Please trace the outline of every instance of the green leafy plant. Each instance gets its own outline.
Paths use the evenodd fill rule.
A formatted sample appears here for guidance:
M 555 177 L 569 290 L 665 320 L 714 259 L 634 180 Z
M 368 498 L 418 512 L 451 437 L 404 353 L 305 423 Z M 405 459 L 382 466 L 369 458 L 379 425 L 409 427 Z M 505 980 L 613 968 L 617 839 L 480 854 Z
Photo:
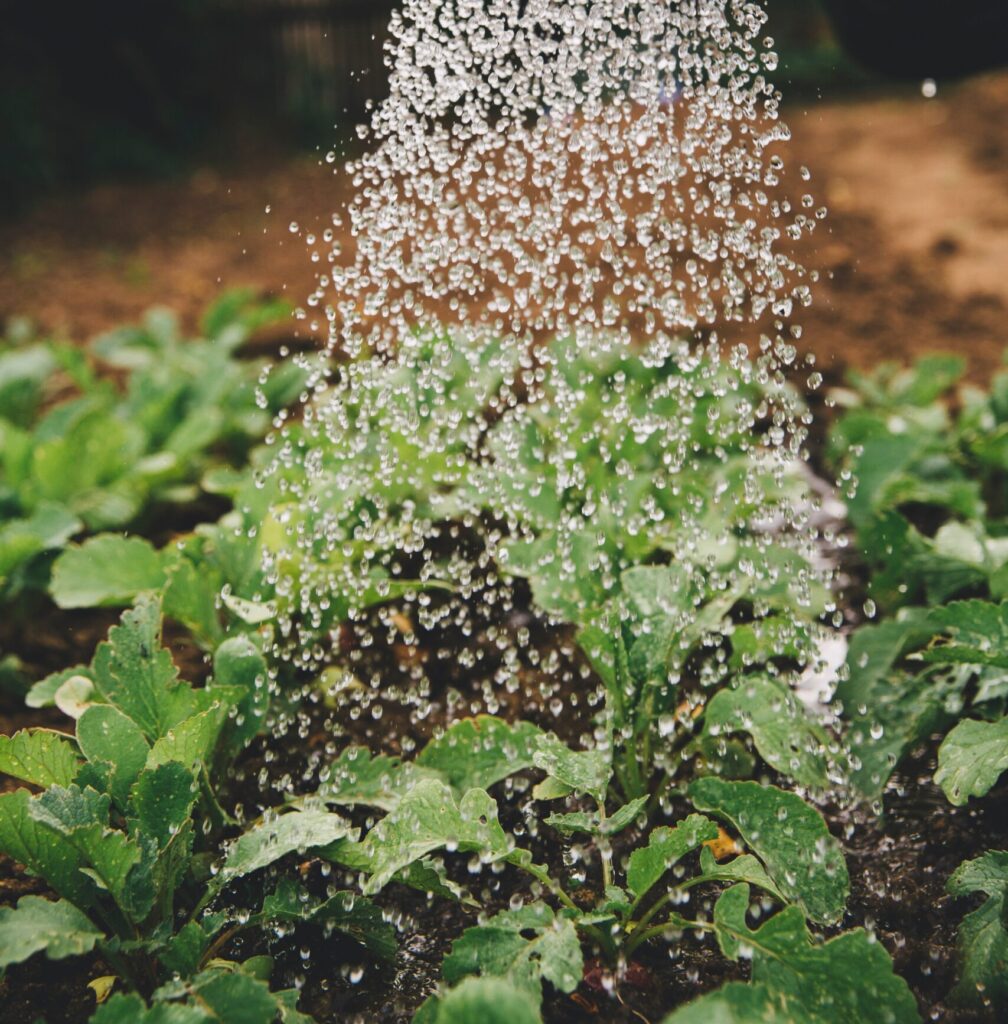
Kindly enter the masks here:
M 47 564 L 42 556 L 62 548 L 72 536 L 135 524 L 152 503 L 187 503 L 199 496 L 198 479 L 210 466 L 244 461 L 249 450 L 269 429 L 271 417 L 297 397 L 307 379 L 304 370 L 290 361 L 268 375 L 263 360 L 240 360 L 236 352 L 254 329 L 288 316 L 285 304 L 259 302 L 243 291 L 225 294 L 203 317 L 204 339 L 183 341 L 173 316 L 165 310 L 152 310 L 141 327 L 123 328 L 96 340 L 87 351 L 67 345 L 20 345 L 0 355 L 0 396 L 18 396 L 0 405 L 0 594 L 14 595 L 21 587 L 45 585 Z
M 239 916 L 212 907 L 231 884 L 297 850 L 327 845 L 356 834 L 344 818 L 318 809 L 274 814 L 237 836 L 213 873 L 208 870 L 224 837 L 235 825 L 219 803 L 214 784 L 220 770 L 260 728 L 268 698 L 267 668 L 261 655 L 244 636 L 225 642 L 215 653 L 213 679 L 202 689 L 183 683 L 160 641 L 160 604 L 149 596 L 130 609 L 98 648 L 92 664 L 47 682 L 55 703 L 76 720 L 73 736 L 39 728 L 0 738 L 0 770 L 40 790 L 35 796 L 26 787 L 0 795 L 0 850 L 46 882 L 58 899 L 28 896 L 0 913 L 0 964 L 5 967 L 44 950 L 50 960 L 95 951 L 133 995 L 115 996 L 94 1015 L 98 1022 L 147 1019 L 144 1001 L 186 1007 L 177 1020 L 226 1020 L 242 1006 L 249 1021 L 307 1020 L 296 1011 L 296 992 L 270 993 L 267 964 L 260 960 L 236 964 L 220 958 L 236 931 L 275 922 L 315 921 L 344 932 L 381 956 L 394 952 L 394 934 L 368 902 L 342 895 L 314 901 L 289 879 L 263 898 L 260 910 Z M 166 1019 L 151 1010 L 150 1020 Z
M 529 724 L 508 725 L 492 717 L 456 722 L 407 764 L 350 747 L 332 766 L 328 781 L 311 800 L 334 806 L 367 805 L 387 812 L 361 840 L 341 838 L 322 855 L 361 874 L 364 894 L 373 894 L 395 881 L 425 885 L 444 896 L 476 903 L 473 894 L 446 882 L 444 869 L 431 857 L 452 851 L 496 870 L 505 865 L 528 876 L 532 890 L 528 902 L 485 919 L 459 936 L 442 966 L 446 988 L 427 1001 L 414 1019 L 425 1024 L 448 1024 L 496 997 L 504 980 L 510 993 L 500 1004 L 518 1020 L 538 1021 L 544 983 L 561 992 L 572 992 L 583 980 L 585 944 L 600 950 L 615 969 L 647 941 L 674 940 L 684 932 L 714 933 L 726 956 L 754 955 L 760 964 L 751 986 L 734 985 L 707 999 L 714 1005 L 776 1006 L 791 1019 L 858 1021 L 875 999 L 885 999 L 897 1021 L 917 1021 L 915 1002 L 880 946 L 862 931 L 847 932 L 823 944 L 813 939 L 806 922 L 835 925 L 841 917 L 850 887 L 843 855 L 818 812 L 795 795 L 772 786 L 709 777 L 692 782 L 687 794 L 696 811 L 672 825 L 648 828 L 645 799 L 610 807 L 611 761 L 606 750 L 575 751 Z M 595 809 L 553 813 L 541 825 L 563 836 L 586 836 L 597 851 L 598 873 L 575 892 L 564 876 L 539 863 L 500 826 L 497 804 L 485 788 L 532 767 L 546 774 L 531 792 L 535 800 L 590 800 Z M 692 889 L 724 886 L 712 920 L 687 918 L 679 909 Z M 751 885 L 783 909 L 755 930 L 746 921 Z M 734 858 L 720 862 L 709 847 L 721 835 L 720 821 L 738 835 Z M 629 834 L 640 838 L 631 846 L 621 845 Z

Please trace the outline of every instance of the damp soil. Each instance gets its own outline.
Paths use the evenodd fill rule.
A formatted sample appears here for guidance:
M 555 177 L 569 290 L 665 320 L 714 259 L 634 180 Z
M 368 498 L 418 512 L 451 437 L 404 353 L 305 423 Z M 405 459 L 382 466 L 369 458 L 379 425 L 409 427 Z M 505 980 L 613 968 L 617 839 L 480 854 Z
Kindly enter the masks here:
M 851 895 L 844 927 L 867 926 L 877 934 L 917 998 L 924 1019 L 963 1024 L 994 1024 L 995 1014 L 949 1007 L 944 1001 L 955 982 L 955 933 L 964 915 L 977 905 L 945 894 L 946 880 L 961 862 L 991 848 L 1008 848 L 1008 786 L 962 808 L 952 808 L 932 782 L 939 736 L 914 751 L 890 785 L 881 817 L 826 804 L 822 809 L 832 832 L 843 844 L 851 876 Z M 423 658 L 432 687 L 422 707 L 376 697 L 334 709 L 319 695 L 277 711 L 268 733 L 246 751 L 221 789 L 227 805 L 250 819 L 293 794 L 313 792 L 321 766 L 348 743 L 362 744 L 377 752 L 408 756 L 441 726 L 486 707 L 485 679 L 492 677 L 500 651 L 484 634 L 466 638 L 411 631 L 408 607 L 375 618 L 369 629 L 388 631 L 388 642 L 363 646 L 368 655 L 354 659 L 355 638 L 345 637 L 344 653 L 361 675 L 390 678 Z M 451 941 L 476 920 L 472 910 L 393 885 L 377 898 L 400 928 L 400 948 L 393 965 L 370 963 L 357 946 L 308 926 L 268 943 L 260 936 L 238 937 L 220 951 L 226 957 L 242 958 L 268 952 L 275 958 L 274 985 L 302 987 L 301 1008 L 324 1024 L 406 1024 L 436 984 Z M 674 943 L 656 942 L 643 949 L 621 977 L 588 956 L 583 984 L 571 996 L 547 990 L 543 1018 L 550 1024 L 658 1022 L 672 1009 L 732 979 L 745 978 L 747 967 L 724 960 L 712 939 L 686 936 Z M 592 709 L 585 700 L 585 669 L 569 634 L 552 630 L 530 614 L 528 593 L 519 588 L 494 624 L 498 631 L 527 631 L 530 638 L 518 688 L 500 701 L 499 714 L 532 720 L 575 745 L 590 727 Z M 0 983 L 0 1022 L 45 1020 L 49 1024 L 83 1024 L 94 1009 L 88 981 L 110 971 L 94 956 L 51 963 L 39 955 L 9 969 Z M 578 864 L 564 863 L 560 836 L 528 815 L 532 772 L 493 786 L 503 825 L 579 899 L 591 900 L 600 886 L 599 865 L 589 846 Z M 115 616 L 111 613 L 67 613 L 52 609 L 35 617 L 34 628 L 2 639 L 35 668 L 84 662 Z M 528 880 L 512 868 L 473 875 L 464 856 L 445 857 L 449 877 L 471 889 L 491 914 L 528 893 Z M 299 873 L 302 882 L 322 895 L 330 885 L 353 885 L 353 878 L 315 858 L 292 856 L 275 871 Z M 45 887 L 6 858 L 0 861 L 0 903 L 8 906 L 27 893 L 46 893 Z M 66 726 L 54 711 L 26 711 L 14 698 L 0 701 L 0 729 L 6 733 L 27 725 Z M 183 673 L 201 679 L 202 657 L 169 625 L 165 637 Z M 233 894 L 237 905 L 255 906 L 265 883 L 257 878 Z M 630 829 L 613 844 L 617 863 L 641 838 Z M 694 908 L 709 914 L 717 892 L 698 889 L 692 896 Z M 477 654 L 461 672 L 457 655 L 463 644 Z M 355 825 L 369 825 L 367 810 L 354 811 Z M 670 821 L 688 812 L 685 804 L 671 807 Z M 409 644 L 395 641 L 396 632 L 411 634 Z M 434 651 L 449 652 L 439 670 Z M 537 669 L 551 652 L 551 671 Z

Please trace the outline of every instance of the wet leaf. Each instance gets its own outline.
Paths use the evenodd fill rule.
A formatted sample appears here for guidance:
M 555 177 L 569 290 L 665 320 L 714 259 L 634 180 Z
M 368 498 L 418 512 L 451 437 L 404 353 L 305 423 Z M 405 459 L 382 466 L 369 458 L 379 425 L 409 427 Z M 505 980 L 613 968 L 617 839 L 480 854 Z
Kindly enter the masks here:
M 161 615 L 159 601 L 145 596 L 122 616 L 121 623 L 110 630 L 109 640 L 98 645 L 93 665 L 95 691 L 100 698 L 118 708 L 140 726 L 148 740 L 153 741 L 200 710 L 198 697 L 190 688 L 178 682 L 176 669 L 169 653 L 161 644 Z
M 79 870 L 87 863 L 75 848 L 67 846 L 60 835 L 36 821 L 30 813 L 34 801 L 26 790 L 21 789 L 11 793 L 0 794 L 0 851 L 24 866 L 29 874 L 42 878 L 59 894 L 78 906 L 87 909 L 94 904 L 97 894 L 95 884 Z
M 44 951 L 49 959 L 54 960 L 90 952 L 104 935 L 83 913 L 67 900 L 52 901 L 36 896 L 24 896 L 18 902 L 16 909 L 9 907 L 0 908 L 0 968 L 24 961 L 37 952 Z
M 582 751 L 573 751 L 553 736 L 540 736 L 532 756 L 534 766 L 544 771 L 551 777 L 575 791 L 586 793 L 603 803 L 612 773 L 611 754 L 602 750 Z
M 945 738 L 938 751 L 938 768 L 934 781 L 940 786 L 951 803 L 958 806 L 966 804 L 969 799 L 986 795 L 1008 767 L 1008 716 L 994 722 L 964 720 L 957 724 Z
M 49 730 L 20 730 L 12 736 L 0 736 L 0 771 L 23 781 L 42 787 L 53 785 L 67 786 L 73 781 L 82 763 L 71 741 L 60 734 Z
M 394 959 L 398 946 L 395 927 L 385 921 L 381 909 L 367 899 L 351 892 L 340 892 L 323 901 L 310 896 L 290 879 L 282 879 L 275 890 L 264 898 L 260 916 L 265 921 L 283 921 L 291 923 L 311 922 L 326 928 L 326 935 L 331 930 L 350 936 L 373 954 L 385 960 Z
M 951 895 L 959 897 L 982 893 L 988 897 L 978 910 L 966 915 L 958 931 L 957 942 L 959 965 L 959 980 L 951 995 L 955 1004 L 982 1008 L 989 1002 L 996 1010 L 1008 1007 L 1008 863 L 1008 851 L 989 851 L 976 859 L 962 863 L 949 879 L 947 890 Z
M 715 823 L 702 815 L 692 814 L 674 827 L 659 826 L 651 832 L 647 846 L 635 850 L 631 853 L 627 870 L 627 886 L 638 899 L 651 889 L 675 863 L 688 853 L 700 847 L 704 842 L 718 837 L 718 829 Z
M 882 945 L 862 929 L 846 932 L 820 945 L 813 941 L 800 909 L 788 906 L 753 931 L 745 922 L 749 901 L 749 886 L 743 883 L 724 892 L 714 908 L 714 926 L 724 953 L 733 958 L 752 955 L 752 985 L 764 987 L 766 998 L 754 996 L 754 1004 L 775 1006 L 775 1020 L 807 1021 L 816 1024 L 857 1024 L 876 1019 L 882 1006 L 893 1024 L 920 1022 L 916 1002 L 905 981 L 893 972 L 892 961 Z M 728 1007 L 744 1005 L 735 991 L 728 998 Z M 671 1021 L 697 1020 L 695 1009 L 693 1017 L 672 1017 Z
M 759 754 L 771 767 L 792 778 L 801 785 L 816 789 L 825 789 L 828 785 L 827 735 L 824 730 L 810 719 L 804 707 L 787 686 L 764 676 L 746 676 L 735 687 L 720 690 L 709 702 L 704 713 L 704 730 L 714 736 L 735 732 L 746 732 L 751 736 Z
M 231 847 L 217 876 L 215 888 L 219 888 L 238 878 L 264 868 L 290 853 L 322 847 L 351 835 L 354 831 L 346 820 L 338 815 L 318 810 L 302 810 L 282 814 L 253 828 L 239 837 Z
M 480 854 L 494 860 L 503 859 L 510 851 L 510 843 L 497 818 L 497 804 L 484 790 L 470 789 L 457 804 L 452 790 L 442 781 L 428 779 L 420 782 L 404 796 L 396 808 L 378 823 L 363 842 L 363 852 L 368 858 L 370 876 L 362 889 L 367 896 L 381 890 L 399 871 L 428 854 L 442 848 Z
M 349 746 L 330 764 L 328 777 L 318 789 L 316 796 L 328 804 L 340 806 L 353 806 L 361 804 L 392 812 L 404 795 L 418 782 L 424 779 L 442 779 L 441 773 L 431 769 L 419 768 L 412 762 L 404 764 L 397 758 L 371 754 L 367 747 Z
M 113 766 L 108 790 L 118 806 L 124 807 L 128 798 L 130 789 L 144 767 L 150 752 L 150 747 L 142 731 L 136 723 L 121 711 L 109 704 L 91 704 L 77 721 L 76 734 L 82 751 L 90 762 L 107 762 Z
M 831 836 L 822 815 L 794 794 L 754 782 L 732 782 L 706 777 L 691 784 L 688 795 L 697 809 L 724 818 L 737 830 L 746 844 L 760 859 L 776 885 L 788 900 L 797 903 L 812 920 L 827 924 L 840 920 L 850 888 L 846 864 L 838 842 Z
M 505 978 L 517 988 L 529 993 L 538 1003 L 542 995 L 541 980 L 545 979 L 561 992 L 570 993 L 581 983 L 583 972 L 582 951 L 575 927 L 569 919 L 556 917 L 550 908 L 539 902 L 514 911 L 505 911 L 496 915 L 483 925 L 467 929 L 453 944 L 443 966 L 443 975 L 448 984 L 455 984 L 468 975 L 479 975 Z
M 535 1000 L 525 992 L 506 981 L 495 978 L 469 978 L 431 1003 L 425 1005 L 415 1019 L 418 1024 L 473 1024 L 476 1020 L 482 1024 L 541 1024 L 541 1016 Z
M 633 800 L 622 806 L 610 816 L 600 820 L 599 811 L 552 814 L 545 819 L 546 823 L 567 835 L 577 832 L 583 832 L 596 836 L 609 836 L 617 834 L 633 823 L 647 804 L 649 797 L 645 796 Z
M 454 789 L 460 793 L 472 788 L 485 789 L 515 773 L 534 766 L 534 754 L 543 731 L 530 723 L 520 722 L 513 725 L 488 715 L 453 722 L 442 736 L 428 743 L 416 758 L 418 766 L 439 772 Z

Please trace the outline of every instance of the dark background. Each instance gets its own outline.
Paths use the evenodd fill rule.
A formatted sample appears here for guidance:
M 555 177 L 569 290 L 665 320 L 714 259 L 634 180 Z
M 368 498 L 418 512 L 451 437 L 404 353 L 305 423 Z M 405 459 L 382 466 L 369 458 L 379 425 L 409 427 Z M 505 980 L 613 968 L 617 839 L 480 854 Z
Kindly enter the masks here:
M 363 117 L 365 99 L 383 93 L 381 44 L 392 0 L 94 0 L 88 3 L 47 0 L 0 0 L 0 214 L 20 210 L 33 199 L 71 186 L 169 176 L 186 171 L 195 161 L 226 162 L 266 148 L 275 151 L 314 145 Z M 784 61 L 779 76 L 792 95 L 803 87 L 831 91 L 863 87 L 882 77 L 940 77 L 998 63 L 1008 47 L 1008 3 L 1003 0 L 821 0 L 768 0 L 773 30 Z

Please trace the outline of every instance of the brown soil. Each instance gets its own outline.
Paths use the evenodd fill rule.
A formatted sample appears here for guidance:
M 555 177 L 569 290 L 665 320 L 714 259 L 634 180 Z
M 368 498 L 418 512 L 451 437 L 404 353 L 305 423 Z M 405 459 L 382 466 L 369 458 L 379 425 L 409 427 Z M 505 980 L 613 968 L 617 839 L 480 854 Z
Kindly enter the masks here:
M 801 255 L 824 274 L 813 307 L 803 316 L 805 344 L 828 366 L 835 363 L 867 366 L 884 359 L 908 359 L 928 350 L 950 349 L 967 354 L 978 379 L 1000 364 L 1008 315 L 1008 128 L 1008 73 L 998 73 L 945 89 L 932 101 L 911 90 L 878 99 L 807 103 L 785 111 L 795 136 L 788 155 L 790 167 L 809 166 L 816 194 L 825 199 L 832 213 Z M 314 287 L 319 265 L 311 262 L 305 234 L 320 234 L 346 198 L 347 185 L 324 160 L 305 158 L 279 164 L 194 173 L 188 180 L 157 184 L 108 186 L 46 202 L 15 223 L 0 226 L 0 316 L 27 315 L 45 329 L 81 339 L 138 316 L 153 303 L 177 308 L 187 326 L 194 326 L 202 309 L 225 287 L 243 284 L 286 296 L 299 305 Z M 291 327 L 294 334 L 314 334 L 308 318 Z

